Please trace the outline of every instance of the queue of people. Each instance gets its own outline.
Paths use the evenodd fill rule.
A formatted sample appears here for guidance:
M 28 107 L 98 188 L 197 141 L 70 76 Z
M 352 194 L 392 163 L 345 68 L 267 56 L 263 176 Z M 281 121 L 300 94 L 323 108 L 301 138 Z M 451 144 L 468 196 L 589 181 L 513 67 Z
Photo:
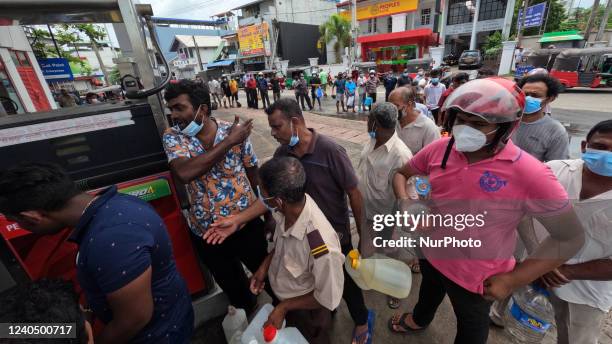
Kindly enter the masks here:
M 423 275 L 415 307 L 385 320 L 389 331 L 404 334 L 422 332 L 432 325 L 440 303 L 448 296 L 457 319 L 454 343 L 486 344 L 491 320 L 500 315 L 494 311 L 516 290 L 534 281 L 551 289 L 558 331 L 558 343 L 594 343 L 599 333 L 598 323 L 612 306 L 612 237 L 609 233 L 612 202 L 612 119 L 594 125 L 582 144 L 583 158 L 569 161 L 567 135 L 544 109 L 558 96 L 558 85 L 547 75 L 527 76 L 519 85 L 499 77 L 485 77 L 468 82 L 464 74 L 453 77 L 451 89 L 443 88 L 436 71 L 419 74 L 413 82 L 388 76 L 382 81 L 387 91 L 385 102 L 376 103 L 377 78 L 375 71 L 353 80 L 340 73 L 333 83 L 337 111 L 369 107 L 368 137 L 355 170 L 344 148 L 332 139 L 308 127 L 303 114 L 305 100 L 311 110 L 308 85 L 302 77 L 297 81 L 296 99 L 275 97 L 265 108 L 272 137 L 280 144 L 272 158 L 261 166 L 249 138 L 253 120 L 225 122 L 213 117 L 216 86 L 183 80 L 168 86 L 164 95 L 173 123 L 162 136 L 171 171 L 186 186 L 191 200 L 188 221 L 198 254 L 233 305 L 251 314 L 257 309 L 257 295 L 264 291 L 272 298 L 275 307 L 266 323 L 280 329 L 284 321 L 297 328 L 310 343 L 333 343 L 330 333 L 332 313 L 344 298 L 354 325 L 350 342 L 361 344 L 375 342 L 375 311 L 367 308 L 363 292 L 345 270 L 344 257 L 353 247 L 349 213 L 354 217 L 362 254 L 371 255 L 373 237 L 393 238 L 399 234 L 395 226 L 388 226 L 381 232 L 372 230 L 374 216 L 407 209 L 418 200 L 414 178 L 426 178 L 430 202 L 454 200 L 455 204 L 439 206 L 437 210 L 452 212 L 469 200 L 469 213 L 491 212 L 493 218 L 478 234 L 487 250 L 469 259 L 449 259 L 465 255 L 459 248 L 438 249 L 423 247 L 415 250 L 410 267 Z M 193 312 L 185 283 L 177 270 L 164 223 L 149 205 L 136 198 L 118 194 L 115 186 L 94 195 L 82 193 L 61 169 L 48 164 L 30 162 L 0 171 L 0 212 L 34 233 L 51 234 L 67 226 L 76 228 L 70 239 L 80 247 L 76 263 L 79 279 L 91 311 L 106 324 L 95 343 L 136 341 L 151 342 L 188 343 L 193 329 Z M 267 94 L 268 84 L 250 77 L 246 84 L 249 107 L 257 107 L 257 89 Z M 234 93 L 231 81 L 223 80 L 219 87 L 231 106 Z M 522 256 L 513 256 L 519 235 L 528 251 Z M 421 88 L 424 92 L 425 109 L 431 112 L 433 119 L 419 106 Z M 451 137 L 441 137 L 439 124 L 453 133 Z M 388 307 L 398 309 L 400 300 L 389 298 Z M 265 233 L 272 233 L 273 248 L 269 251 Z M 322 82 L 317 76 L 309 85 L 318 89 Z M 444 234 L 436 231 L 427 233 L 435 239 Z M 21 306 L 11 302 L 11 313 Z M 248 278 L 243 265 L 253 274 Z

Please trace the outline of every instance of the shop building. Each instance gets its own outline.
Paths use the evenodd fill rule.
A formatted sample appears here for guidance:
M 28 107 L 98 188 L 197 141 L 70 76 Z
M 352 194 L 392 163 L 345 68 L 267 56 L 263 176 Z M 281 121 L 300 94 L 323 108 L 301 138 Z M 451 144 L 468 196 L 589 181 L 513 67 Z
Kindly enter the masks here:
M 408 60 L 420 58 L 429 53 L 428 48 L 437 45 L 441 3 L 441 0 L 407 0 L 373 1 L 357 1 L 356 15 L 359 29 L 357 41 L 358 45 L 358 55 L 361 61 L 371 61 L 376 62 L 379 70 L 401 70 Z M 351 20 L 350 0 L 337 4 L 338 12 L 347 19 Z
M 1 26 L 0 31 L 0 116 L 32 112 L 45 111 L 57 108 L 51 92 L 25 34 L 22 26 Z

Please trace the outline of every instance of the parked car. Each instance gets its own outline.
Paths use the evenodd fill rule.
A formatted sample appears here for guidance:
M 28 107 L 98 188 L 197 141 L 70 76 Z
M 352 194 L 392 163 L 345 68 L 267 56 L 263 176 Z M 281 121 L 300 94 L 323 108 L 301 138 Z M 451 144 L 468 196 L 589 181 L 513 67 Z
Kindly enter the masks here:
M 479 50 L 464 50 L 461 55 L 458 62 L 458 66 L 459 70 L 472 68 L 475 69 L 481 68 L 483 64 L 483 58 Z

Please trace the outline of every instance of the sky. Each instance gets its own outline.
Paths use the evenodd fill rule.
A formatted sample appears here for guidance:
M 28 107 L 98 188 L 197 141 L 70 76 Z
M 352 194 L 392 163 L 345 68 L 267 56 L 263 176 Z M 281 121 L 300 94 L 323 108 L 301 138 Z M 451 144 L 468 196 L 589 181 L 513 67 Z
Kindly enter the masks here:
M 226 12 L 231 9 L 251 1 L 253 0 L 184 0 L 180 1 L 172 0 L 141 0 L 140 3 L 148 3 L 152 4 L 154 16 L 190 19 L 198 19 L 207 20 L 212 16 L 219 13 Z

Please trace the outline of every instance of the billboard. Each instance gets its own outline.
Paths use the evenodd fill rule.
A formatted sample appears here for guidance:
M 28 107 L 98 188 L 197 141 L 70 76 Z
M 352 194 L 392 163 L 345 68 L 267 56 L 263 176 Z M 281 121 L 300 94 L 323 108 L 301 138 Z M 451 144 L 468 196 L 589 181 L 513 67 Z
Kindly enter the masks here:
M 546 7 L 546 1 L 529 7 L 527 9 L 527 14 L 525 17 L 525 28 L 532 27 L 538 27 L 542 25 L 545 17 L 544 18 Z M 522 21 L 522 17 L 523 13 L 522 9 L 519 9 L 517 24 L 517 27 L 520 29 Z
M 41 69 L 43 75 L 46 80 L 59 81 L 67 81 L 74 79 L 68 60 L 64 58 L 41 58 L 37 59 Z
M 238 31 L 239 50 L 241 56 L 251 56 L 264 54 L 269 57 L 270 53 L 270 44 L 268 23 L 264 22 L 260 24 L 251 25 L 239 28 Z
M 391 1 L 386 1 L 368 5 L 358 5 L 356 11 L 357 19 L 358 21 L 395 14 L 414 11 L 418 8 L 418 0 L 393 0 Z M 338 13 L 346 19 L 350 21 L 351 19 L 351 11 L 342 11 Z

